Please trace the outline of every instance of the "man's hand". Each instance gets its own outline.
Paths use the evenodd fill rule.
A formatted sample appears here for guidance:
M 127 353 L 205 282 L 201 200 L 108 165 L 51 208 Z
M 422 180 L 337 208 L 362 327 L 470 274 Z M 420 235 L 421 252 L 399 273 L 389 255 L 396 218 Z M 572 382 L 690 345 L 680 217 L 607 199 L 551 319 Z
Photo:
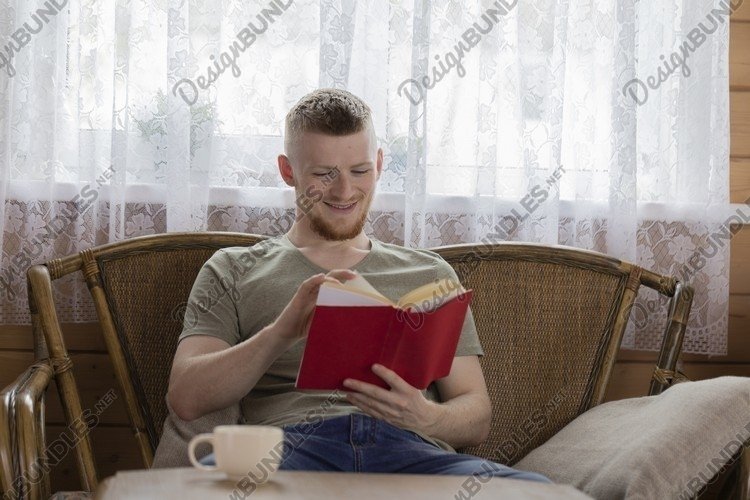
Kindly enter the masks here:
M 281 337 L 296 340 L 306 337 L 310 327 L 319 289 L 324 282 L 340 283 L 356 277 L 356 272 L 346 269 L 335 269 L 325 274 L 321 273 L 313 276 L 302 282 L 292 299 L 272 325 Z
M 390 390 L 385 389 L 369 383 L 351 379 L 346 379 L 343 384 L 354 392 L 347 393 L 347 400 L 370 416 L 384 420 L 396 426 L 422 432 L 430 436 L 438 416 L 438 405 L 424 397 L 422 392 L 409 384 L 393 371 L 379 364 L 374 364 L 371 370 L 389 385 Z
M 338 268 L 325 275 L 321 273 L 306 280 L 301 284 L 290 302 L 275 321 L 246 340 L 232 346 L 225 341 L 208 335 L 196 335 L 185 338 L 178 345 L 171 372 L 167 397 L 168 403 L 180 419 L 190 421 L 238 402 L 254 388 L 257 382 L 266 372 L 271 364 L 298 339 L 307 336 L 320 285 L 327 281 L 337 282 L 355 278 L 356 272 Z M 220 392 L 214 389 L 221 386 Z
M 491 407 L 482 371 L 477 356 L 461 356 L 454 358 L 450 374 L 435 382 L 442 402 L 438 403 L 425 398 L 421 391 L 410 385 L 394 372 L 380 365 L 373 365 L 372 370 L 390 386 L 390 390 L 360 381 L 348 379 L 344 381 L 344 386 L 353 391 L 347 394 L 347 399 L 368 415 L 382 419 L 394 425 L 424 434 L 444 441 L 456 448 L 480 444 L 487 438 L 490 429 Z

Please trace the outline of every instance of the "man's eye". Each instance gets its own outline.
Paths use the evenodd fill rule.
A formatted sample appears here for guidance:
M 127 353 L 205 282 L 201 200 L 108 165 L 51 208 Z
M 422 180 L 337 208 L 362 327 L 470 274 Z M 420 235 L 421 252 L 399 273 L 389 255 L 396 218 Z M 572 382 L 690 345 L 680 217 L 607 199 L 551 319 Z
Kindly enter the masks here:
M 319 177 L 324 177 L 328 175 L 328 173 L 313 173 L 314 176 Z
M 368 170 L 364 170 L 352 171 L 352 173 L 360 175 L 365 174 L 370 171 L 369 170 L 368 168 Z

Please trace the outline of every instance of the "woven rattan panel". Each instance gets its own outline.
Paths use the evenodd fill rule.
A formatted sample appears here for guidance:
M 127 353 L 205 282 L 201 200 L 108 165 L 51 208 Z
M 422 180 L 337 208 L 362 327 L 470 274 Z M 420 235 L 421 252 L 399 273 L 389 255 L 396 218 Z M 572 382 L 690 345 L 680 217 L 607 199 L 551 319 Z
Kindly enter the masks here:
M 150 440 L 155 448 L 161 436 L 163 423 L 168 413 L 165 400 L 170 372 L 179 335 L 182 330 L 182 314 L 192 286 L 202 265 L 217 250 L 210 248 L 180 249 L 133 254 L 126 257 L 100 262 L 104 288 L 127 359 L 132 381 L 140 402 L 146 422 Z
M 486 260 L 470 273 L 463 273 L 460 264 L 456 269 L 465 287 L 474 289 L 472 310 L 485 354 L 481 361 L 493 407 L 492 427 L 489 439 L 483 445 L 463 451 L 511 465 L 548 439 L 588 407 L 593 377 L 621 299 L 624 277 L 569 265 L 512 260 Z

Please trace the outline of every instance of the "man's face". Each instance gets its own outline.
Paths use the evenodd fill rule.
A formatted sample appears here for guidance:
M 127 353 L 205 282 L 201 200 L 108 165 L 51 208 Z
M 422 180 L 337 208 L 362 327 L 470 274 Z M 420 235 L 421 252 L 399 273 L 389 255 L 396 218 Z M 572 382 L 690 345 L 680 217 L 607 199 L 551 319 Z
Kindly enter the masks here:
M 298 141 L 291 160 L 294 174 L 298 221 L 306 217 L 312 230 L 325 239 L 339 241 L 352 239 L 362 232 L 373 197 L 382 166 L 382 150 L 376 149 L 371 132 L 367 129 L 347 136 L 333 136 L 311 132 L 304 132 Z

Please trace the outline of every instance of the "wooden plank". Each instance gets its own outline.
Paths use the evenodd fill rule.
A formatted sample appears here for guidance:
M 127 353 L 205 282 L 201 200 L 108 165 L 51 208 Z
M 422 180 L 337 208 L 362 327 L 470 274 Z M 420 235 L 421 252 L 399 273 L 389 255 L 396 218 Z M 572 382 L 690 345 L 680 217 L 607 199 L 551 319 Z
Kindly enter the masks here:
M 647 362 L 616 362 L 610 383 L 605 396 L 605 401 L 610 401 L 643 396 L 647 393 L 654 364 Z M 729 375 L 746 377 L 750 376 L 750 363 L 684 363 L 681 369 L 691 380 L 701 380 Z
M 124 398 L 118 386 L 105 389 L 79 388 L 79 395 L 81 399 L 82 409 L 93 409 L 107 391 L 111 388 L 115 391 L 116 398 L 112 403 L 100 416 L 100 421 L 105 424 L 112 425 L 118 425 L 129 426 L 129 420 L 125 404 Z M 62 406 L 56 384 L 54 382 L 47 391 L 45 402 L 46 422 L 51 425 L 64 425 L 66 422 Z
M 93 408 L 96 402 L 111 389 L 115 390 L 117 397 L 111 406 L 101 416 L 102 423 L 127 425 L 129 421 L 126 412 L 124 399 L 121 395 L 120 389 L 115 377 L 109 357 L 105 354 L 72 354 L 71 358 L 74 372 L 83 408 Z M 33 362 L 33 354 L 29 352 L 17 351 L 0 351 L 0 386 L 4 387 L 10 383 Z M 46 419 L 49 424 L 61 424 L 65 422 L 64 415 L 56 386 L 54 381 L 47 390 L 45 401 Z M 6 378 L 5 373 L 13 375 Z
M 730 199 L 731 203 L 737 203 L 750 204 L 750 159 L 738 158 L 732 158 L 730 162 Z
M 750 92 L 740 91 L 730 92 L 730 121 L 731 151 L 730 153 L 732 157 L 750 157 Z
M 721 363 L 717 364 L 713 363 L 685 363 L 683 372 L 692 380 L 701 380 L 723 376 L 733 376 L 750 377 L 750 363 Z
M 656 363 L 659 353 L 655 351 L 647 351 L 624 349 L 620 349 L 616 362 L 641 362 Z
M 750 4 L 743 1 L 738 9 L 733 11 L 731 17 L 732 27 L 737 22 L 750 21 Z M 732 1 L 733 5 L 737 3 L 736 1 Z
M 18 349 L 33 350 L 33 345 L 31 327 L 30 325 L 3 325 L 0 329 L 0 350 L 5 349 Z
M 728 356 L 722 357 L 721 361 L 743 362 L 750 363 L 750 295 L 730 295 L 729 317 L 728 340 Z
M 744 225 L 733 237 L 730 244 L 730 293 L 740 295 L 750 295 L 750 225 Z M 745 207 L 746 212 L 750 211 Z
M 614 366 L 609 385 L 605 394 L 605 401 L 610 401 L 643 396 L 647 395 L 650 383 L 651 375 L 653 371 L 654 363 L 642 362 L 618 362 Z
M 741 88 L 744 89 L 750 88 L 750 23 L 742 23 L 732 22 L 730 29 L 729 68 L 730 86 L 731 89 Z
M 29 351 L 9 351 L 0 351 L 0 386 L 4 387 L 10 384 L 32 364 L 34 359 L 33 353 Z
M 101 424 L 91 431 L 91 437 L 95 460 L 100 481 L 112 475 L 121 470 L 143 469 L 144 467 L 136 441 L 129 429 L 122 427 L 111 427 Z M 75 491 L 81 489 L 75 457 L 75 453 L 71 448 L 57 465 L 50 470 L 51 488 L 53 493 L 57 491 Z M 66 428 L 65 426 L 51 426 L 47 425 L 47 440 L 48 446 L 58 438 Z
M 61 325 L 67 349 L 71 352 L 81 350 L 106 352 L 106 345 L 103 339 L 100 328 L 98 323 L 63 323 Z M 5 349 L 22 349 L 33 350 L 32 330 L 30 325 L 3 325 L 0 331 L 0 350 Z
M 106 388 L 104 392 L 117 383 L 112 370 L 108 355 L 99 353 L 71 353 L 70 357 L 73 364 L 73 368 L 77 382 L 81 387 L 96 388 Z M 27 368 L 33 361 L 33 353 L 26 351 L 7 351 L 0 351 L 0 363 L 3 377 L 0 383 L 4 386 L 11 382 Z

